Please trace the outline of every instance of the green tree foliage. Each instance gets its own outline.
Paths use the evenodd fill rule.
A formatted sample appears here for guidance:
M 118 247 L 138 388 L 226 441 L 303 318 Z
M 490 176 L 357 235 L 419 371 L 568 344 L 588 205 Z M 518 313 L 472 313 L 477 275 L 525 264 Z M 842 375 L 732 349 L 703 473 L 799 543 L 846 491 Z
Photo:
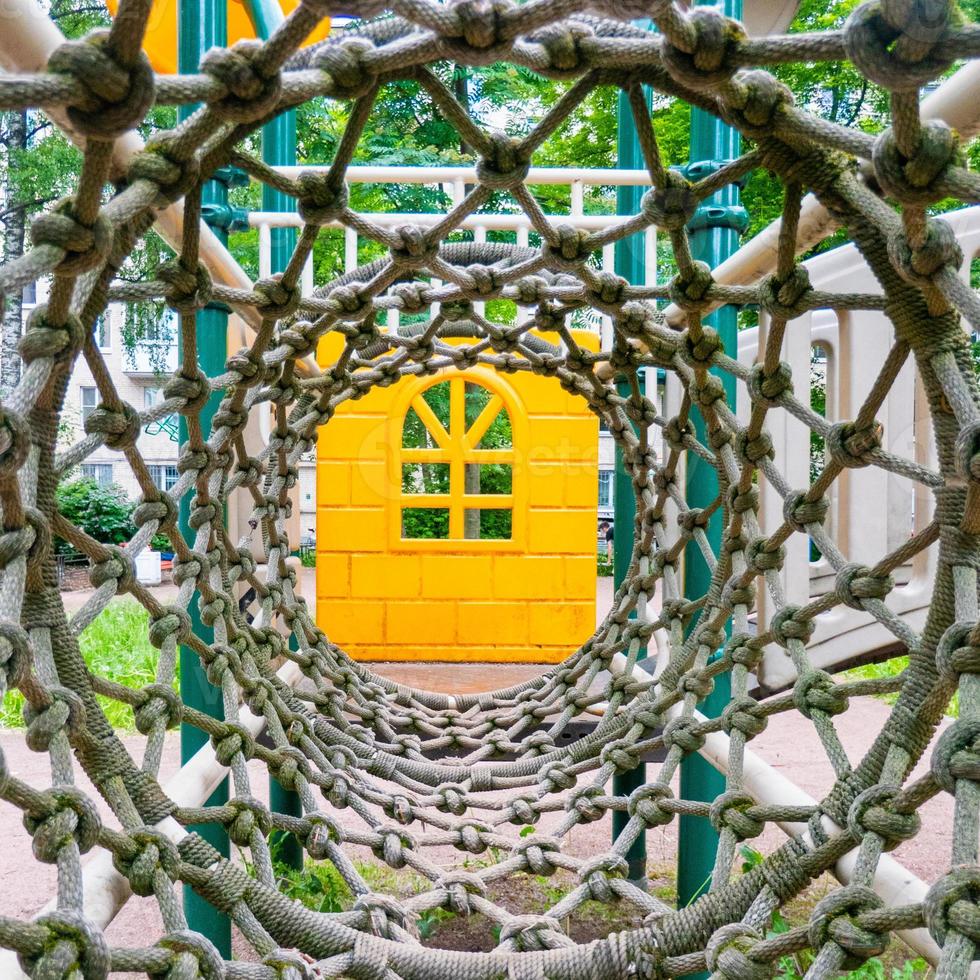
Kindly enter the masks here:
M 132 522 L 133 504 L 119 487 L 112 485 L 103 487 L 87 476 L 67 483 L 60 483 L 56 492 L 56 501 L 59 513 L 74 525 L 102 543 L 121 545 L 130 540 L 136 530 Z M 54 543 L 58 554 L 75 554 L 71 544 L 57 537 Z

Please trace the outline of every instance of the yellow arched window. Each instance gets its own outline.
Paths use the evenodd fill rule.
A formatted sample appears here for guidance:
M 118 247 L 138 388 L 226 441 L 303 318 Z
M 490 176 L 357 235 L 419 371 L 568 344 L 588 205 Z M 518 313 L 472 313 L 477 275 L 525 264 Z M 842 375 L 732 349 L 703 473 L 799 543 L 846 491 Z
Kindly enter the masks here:
M 493 377 L 478 371 L 466 371 L 416 387 L 402 404 L 396 466 L 391 479 L 398 482 L 397 512 L 392 523 L 392 540 L 401 547 L 448 548 L 490 550 L 515 548 L 523 534 L 523 485 L 515 444 L 522 424 L 511 397 Z

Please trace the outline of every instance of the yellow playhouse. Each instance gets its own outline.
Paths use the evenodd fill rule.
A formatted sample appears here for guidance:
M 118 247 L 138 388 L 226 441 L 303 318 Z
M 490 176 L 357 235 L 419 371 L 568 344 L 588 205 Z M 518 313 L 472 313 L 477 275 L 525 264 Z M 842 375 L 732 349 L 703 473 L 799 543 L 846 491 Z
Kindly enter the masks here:
M 317 451 L 317 622 L 332 641 L 364 660 L 559 661 L 590 635 L 595 626 L 597 421 L 582 398 L 567 393 L 553 381 L 523 371 L 507 375 L 482 365 L 404 380 L 343 404 L 321 433 Z M 596 350 L 596 335 L 582 331 L 574 334 L 582 348 Z M 320 351 L 321 365 L 331 364 L 333 353 L 325 342 Z

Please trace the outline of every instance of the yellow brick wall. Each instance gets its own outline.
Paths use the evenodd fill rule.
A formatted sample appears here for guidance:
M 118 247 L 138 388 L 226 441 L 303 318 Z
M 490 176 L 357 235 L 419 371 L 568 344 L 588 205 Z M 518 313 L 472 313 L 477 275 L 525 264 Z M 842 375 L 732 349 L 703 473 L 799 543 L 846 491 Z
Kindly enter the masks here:
M 511 417 L 514 438 L 512 539 L 507 541 L 402 541 L 401 534 L 399 449 L 404 415 L 415 388 L 459 376 L 460 372 L 444 372 L 421 381 L 407 378 L 388 388 L 376 388 L 360 400 L 345 402 L 320 433 L 317 448 L 317 622 L 330 638 L 354 656 L 366 660 L 414 660 L 559 662 L 589 636 L 594 626 L 598 424 L 583 400 L 564 391 L 556 381 L 520 372 L 501 376 L 481 365 L 461 375 L 500 394 Z M 330 340 L 321 345 L 320 364 L 326 366 L 333 361 Z M 585 333 L 575 335 L 581 346 L 596 349 L 595 336 Z

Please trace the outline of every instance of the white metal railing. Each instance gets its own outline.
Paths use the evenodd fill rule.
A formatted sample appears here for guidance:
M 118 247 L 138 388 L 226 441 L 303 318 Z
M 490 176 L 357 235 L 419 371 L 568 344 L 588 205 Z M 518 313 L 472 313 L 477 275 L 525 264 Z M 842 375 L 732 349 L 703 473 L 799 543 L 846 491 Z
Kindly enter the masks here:
M 568 186 L 570 190 L 570 208 L 567 214 L 549 214 L 548 218 L 591 231 L 606 230 L 611 223 L 623 219 L 613 215 L 584 213 L 586 187 L 652 186 L 648 171 L 635 169 L 530 168 L 526 181 L 528 185 Z M 348 167 L 344 178 L 350 183 L 438 185 L 455 206 L 464 200 L 467 184 L 477 183 L 476 167 L 425 167 L 364 165 Z M 488 232 L 514 232 L 517 246 L 527 245 L 534 230 L 530 220 L 522 210 L 512 213 L 472 214 L 465 217 L 457 227 L 472 232 L 475 242 L 486 241 Z M 303 221 L 296 212 L 255 211 L 249 214 L 249 224 L 259 231 L 259 274 L 266 277 L 271 271 L 271 229 L 275 227 L 303 227 Z M 369 212 L 362 216 L 381 227 L 390 228 L 411 224 L 422 228 L 434 225 L 445 217 L 444 212 Z M 645 253 L 644 285 L 651 286 L 657 283 L 656 253 L 656 228 L 650 227 L 644 231 Z M 357 267 L 359 236 L 356 230 L 334 221 L 324 227 L 344 228 L 344 271 L 349 272 Z M 325 172 L 330 168 L 322 166 L 277 166 L 276 171 L 293 180 L 302 173 Z M 602 248 L 601 268 L 605 271 L 614 271 L 615 244 L 608 244 Z M 612 325 L 608 316 L 602 316 L 600 331 L 603 349 L 611 347 Z M 303 280 L 304 293 L 313 289 L 312 254 L 304 267 Z M 389 310 L 388 329 L 397 329 L 399 318 L 397 310 Z M 475 304 L 477 311 L 482 313 L 484 304 Z M 434 287 L 442 283 L 433 280 Z
M 817 346 L 825 356 L 826 414 L 832 420 L 852 419 L 873 386 L 894 340 L 894 327 L 881 311 L 813 310 L 788 322 L 781 357 L 792 366 L 795 396 L 806 403 L 811 389 L 811 350 Z M 829 492 L 831 507 L 828 519 L 836 542 L 849 561 L 872 565 L 929 524 L 933 513 L 933 494 L 928 487 L 877 466 L 844 470 Z M 922 386 L 910 357 L 876 415 L 883 426 L 883 450 L 936 471 L 937 467 L 931 422 Z M 895 637 L 865 613 L 840 606 L 819 616 L 808 653 L 815 666 L 828 668 L 895 643 Z M 819 255 L 805 263 L 814 289 L 833 292 L 881 293 L 880 285 L 853 243 Z M 895 575 L 898 585 L 889 595 L 887 605 L 915 631 L 923 627 L 932 592 L 937 545 L 918 555 Z M 805 425 L 786 411 L 775 411 L 766 416 L 779 468 L 791 487 L 799 489 L 810 483 L 810 433 Z M 788 603 L 801 604 L 834 588 L 834 571 L 826 560 L 811 561 L 806 538 L 795 534 L 786 542 L 787 554 L 781 575 Z M 980 206 L 942 215 L 952 226 L 964 255 L 960 276 L 969 283 L 972 260 L 980 254 Z M 760 522 L 764 533 L 772 533 L 782 521 L 782 499 L 765 479 L 760 480 L 761 502 Z M 762 312 L 759 327 L 740 332 L 738 360 L 752 365 L 765 344 L 766 316 Z M 765 684 L 776 687 L 791 680 L 792 666 L 779 654 L 766 661 L 762 675 Z M 744 423 L 751 409 L 746 388 L 739 384 L 737 410 Z M 767 596 L 759 589 L 759 616 L 765 616 Z

